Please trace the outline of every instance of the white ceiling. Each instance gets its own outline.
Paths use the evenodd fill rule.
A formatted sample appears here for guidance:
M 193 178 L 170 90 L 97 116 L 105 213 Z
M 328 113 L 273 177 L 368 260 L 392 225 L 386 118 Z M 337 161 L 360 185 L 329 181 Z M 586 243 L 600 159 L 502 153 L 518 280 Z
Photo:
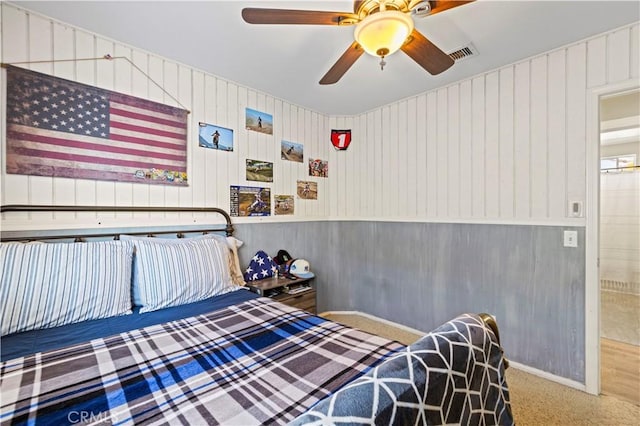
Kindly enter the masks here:
M 205 71 L 315 111 L 335 115 L 353 115 L 484 72 L 492 70 L 513 62 L 640 20 L 640 3 L 636 1 L 509 1 L 481 0 L 434 15 L 416 19 L 415 27 L 446 53 L 472 43 L 480 55 L 462 61 L 438 76 L 431 76 L 401 52 L 389 56 L 384 71 L 379 70 L 378 59 L 364 54 L 337 84 L 323 87 L 317 83 L 353 40 L 353 27 L 276 25 L 249 25 L 241 19 L 241 9 L 245 7 L 263 7 L 314 10 L 353 11 L 352 1 L 228 1 L 13 1 L 17 5 Z

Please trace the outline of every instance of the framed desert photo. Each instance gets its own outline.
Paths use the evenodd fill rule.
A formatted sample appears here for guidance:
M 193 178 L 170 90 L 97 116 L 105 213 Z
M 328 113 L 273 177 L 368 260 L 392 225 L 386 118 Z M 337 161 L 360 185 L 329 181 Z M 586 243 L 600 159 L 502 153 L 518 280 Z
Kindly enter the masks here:
M 199 124 L 199 146 L 202 147 L 226 151 L 233 151 L 233 131 L 234 130 L 214 125 L 201 122 Z
M 304 155 L 303 154 L 303 145 L 298 143 L 282 140 L 281 143 L 281 159 L 289 161 L 299 162 L 302 163 Z
M 246 107 L 246 129 L 254 131 L 271 135 L 273 134 L 273 120 L 272 116 L 266 113 L 247 108 Z
M 273 163 L 269 162 L 249 159 L 246 159 L 246 180 L 251 181 L 269 182 L 273 182 Z
M 311 199 L 316 200 L 318 193 L 317 186 L 317 182 L 309 181 L 303 181 L 297 180 L 297 194 L 299 198 L 304 199 Z
M 293 195 L 274 195 L 274 209 L 275 215 L 294 215 L 294 199 Z
M 235 217 L 256 216 L 270 216 L 271 211 L 270 188 L 262 187 L 238 186 L 230 186 L 230 215 Z

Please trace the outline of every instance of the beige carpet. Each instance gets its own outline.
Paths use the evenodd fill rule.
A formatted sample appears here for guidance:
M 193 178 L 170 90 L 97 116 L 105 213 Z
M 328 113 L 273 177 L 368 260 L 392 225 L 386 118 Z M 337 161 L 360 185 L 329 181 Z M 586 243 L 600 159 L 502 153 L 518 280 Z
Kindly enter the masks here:
M 511 367 L 506 372 L 513 414 L 517 425 L 640 425 L 640 406 L 636 405 L 607 396 L 594 396 L 521 371 Z M 410 344 L 421 336 L 360 315 L 322 314 L 325 318 L 378 335 L 399 341 L 405 344 Z

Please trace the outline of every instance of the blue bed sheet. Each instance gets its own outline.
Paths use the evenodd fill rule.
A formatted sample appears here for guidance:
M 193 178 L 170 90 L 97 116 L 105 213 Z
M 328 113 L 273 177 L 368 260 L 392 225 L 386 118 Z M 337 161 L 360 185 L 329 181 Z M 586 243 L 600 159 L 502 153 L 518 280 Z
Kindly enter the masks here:
M 133 314 L 81 322 L 48 329 L 36 330 L 12 334 L 2 337 L 0 341 L 1 361 L 6 361 L 14 358 L 83 342 L 157 324 L 202 314 L 220 309 L 258 297 L 257 295 L 245 289 L 239 290 L 189 304 L 167 308 L 147 313 L 139 314 L 139 307 L 134 308 Z

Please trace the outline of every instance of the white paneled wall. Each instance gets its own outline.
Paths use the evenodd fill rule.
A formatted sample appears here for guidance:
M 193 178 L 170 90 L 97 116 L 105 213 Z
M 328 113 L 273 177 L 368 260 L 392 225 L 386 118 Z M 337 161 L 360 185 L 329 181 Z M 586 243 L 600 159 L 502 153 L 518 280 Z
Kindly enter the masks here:
M 2 3 L 1 62 L 94 58 L 108 53 L 129 58 L 163 88 L 163 90 L 124 60 L 41 63 L 29 68 L 176 106 L 169 93 L 191 112 L 188 163 L 191 186 L 178 188 L 163 186 L 13 175 L 4 174 L 4 128 L 2 132 L 2 203 L 132 205 L 169 206 L 229 206 L 229 185 L 252 185 L 245 180 L 245 160 L 249 158 L 274 162 L 273 194 L 295 194 L 296 179 L 308 179 L 307 159 L 318 158 L 329 161 L 329 179 L 310 178 L 318 183 L 318 200 L 296 200 L 295 216 L 244 219 L 249 221 L 339 219 L 521 223 L 565 223 L 584 226 L 584 219 L 568 219 L 568 202 L 586 200 L 586 100 L 588 91 L 602 85 L 639 78 L 639 25 L 629 26 L 352 117 L 329 117 L 172 61 L 54 21 Z M 197 122 L 202 121 L 234 129 L 234 153 L 198 148 Z M 274 115 L 274 136 L 247 131 L 244 127 L 246 106 Z M 282 139 L 304 144 L 305 164 L 280 160 L 280 143 Z M 335 151 L 330 143 L 330 129 L 352 129 L 353 140 L 348 151 Z M 95 222 L 95 214 L 56 216 L 56 224 L 62 220 Z M 102 225 L 110 221 L 114 215 L 102 215 Z M 198 220 L 202 216 L 188 214 L 181 218 Z M 125 219 L 132 215 L 122 214 L 115 219 Z M 166 216 L 150 215 L 160 221 Z
M 229 209 L 229 185 L 271 186 L 273 194 L 296 194 L 296 179 L 308 179 L 307 158 L 331 159 L 333 183 L 347 180 L 345 167 L 339 168 L 329 140 L 330 121 L 327 116 L 290 104 L 285 101 L 227 81 L 206 73 L 29 12 L 2 2 L 1 59 L 3 63 L 46 61 L 22 66 L 60 77 L 176 106 L 180 104 L 189 110 L 189 142 L 188 157 L 189 187 L 179 187 L 5 174 L 5 120 L 4 101 L 6 94 L 2 92 L 2 180 L 0 188 L 2 204 L 52 204 L 163 206 L 217 206 Z M 30 214 L 27 226 L 66 225 L 123 225 L 122 221 L 166 222 L 167 214 L 127 213 L 111 214 L 67 213 L 54 216 L 47 214 Z M 198 125 L 200 121 L 234 129 L 234 152 L 225 152 L 198 147 Z M 330 181 L 323 179 L 319 181 L 318 201 L 296 200 L 295 218 L 328 217 L 332 203 Z M 245 181 L 245 162 L 247 158 L 274 162 L 274 180 L 272 184 Z M 267 135 L 245 130 L 246 107 L 272 114 L 274 123 L 274 135 Z M 305 164 L 280 160 L 280 144 L 282 139 L 304 144 Z M 208 220 L 201 213 L 169 216 L 173 221 L 202 222 Z M 125 59 L 72 61 L 78 59 L 101 57 L 106 54 L 126 57 L 145 73 L 138 71 Z M 23 218 L 7 215 L 3 221 L 3 226 L 22 226 Z M 345 127 L 344 120 L 336 119 L 330 123 Z M 334 214 L 346 214 L 345 204 L 340 204 L 341 211 Z M 47 62 L 67 59 L 73 60 L 66 62 Z M 6 75 L 3 71 L 3 88 Z
M 636 24 L 483 74 L 440 89 L 398 102 L 353 118 L 354 142 L 347 158 L 349 174 L 360 178 L 337 185 L 336 199 L 343 200 L 344 195 L 367 191 L 371 199 L 346 212 L 348 217 L 371 217 L 406 220 L 515 222 L 520 223 L 567 223 L 583 226 L 585 220 L 567 218 L 570 201 L 586 201 L 586 101 L 588 91 L 599 86 L 638 78 L 639 32 Z
M 640 171 L 631 171 L 615 173 L 605 173 L 601 174 L 600 265 L 600 275 L 604 288 L 636 294 L 640 292 L 640 231 Z

